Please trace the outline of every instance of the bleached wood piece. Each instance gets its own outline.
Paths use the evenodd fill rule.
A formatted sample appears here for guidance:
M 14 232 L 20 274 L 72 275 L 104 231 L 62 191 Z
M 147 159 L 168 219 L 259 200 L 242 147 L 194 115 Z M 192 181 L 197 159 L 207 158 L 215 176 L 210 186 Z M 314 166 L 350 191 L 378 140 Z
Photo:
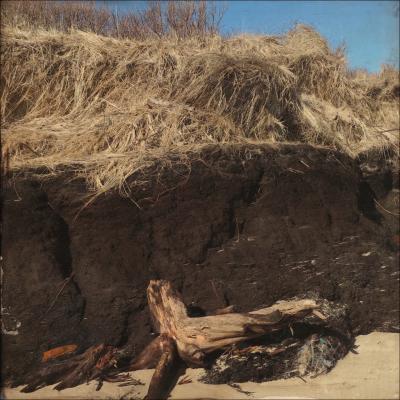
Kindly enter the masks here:
M 291 301 L 284 301 L 277 303 L 272 306 L 247 313 L 233 313 L 193 318 L 188 317 L 186 308 L 179 293 L 174 290 L 170 282 L 163 280 L 151 280 L 147 292 L 148 303 L 153 317 L 154 323 L 160 334 L 166 334 L 175 341 L 180 357 L 190 364 L 201 365 L 206 354 L 230 345 L 275 331 L 292 322 L 305 316 L 318 307 L 315 301 L 310 299 Z

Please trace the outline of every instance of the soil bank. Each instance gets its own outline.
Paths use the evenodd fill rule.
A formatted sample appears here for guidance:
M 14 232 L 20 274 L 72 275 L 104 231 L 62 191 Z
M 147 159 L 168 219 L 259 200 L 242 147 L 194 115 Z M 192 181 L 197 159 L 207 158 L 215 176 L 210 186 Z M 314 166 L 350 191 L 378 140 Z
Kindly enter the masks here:
M 269 305 L 276 301 L 313 291 L 328 299 L 348 304 L 350 308 L 350 324 L 355 334 L 365 334 L 374 330 L 399 332 L 398 216 L 398 178 L 391 167 L 374 160 L 354 160 L 336 151 L 303 145 L 276 146 L 233 146 L 223 149 L 213 146 L 204 150 L 190 168 L 178 166 L 162 173 L 146 185 L 132 191 L 131 198 L 123 198 L 117 193 L 107 193 L 88 206 L 76 217 L 86 190 L 83 182 L 65 176 L 40 182 L 30 175 L 7 178 L 3 183 L 2 297 L 3 325 L 3 351 L 2 364 L 4 377 L 23 376 L 40 362 L 42 352 L 59 345 L 76 344 L 82 349 L 103 342 L 120 346 L 129 343 L 139 351 L 153 337 L 146 299 L 146 288 L 150 279 L 169 279 L 183 295 L 185 302 L 209 310 L 234 304 L 242 311 Z

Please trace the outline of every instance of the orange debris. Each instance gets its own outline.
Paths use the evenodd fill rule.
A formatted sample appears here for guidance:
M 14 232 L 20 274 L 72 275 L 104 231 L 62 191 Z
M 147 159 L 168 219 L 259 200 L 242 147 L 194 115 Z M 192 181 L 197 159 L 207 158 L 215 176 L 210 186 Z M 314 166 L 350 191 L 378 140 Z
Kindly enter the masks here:
M 72 353 L 77 349 L 77 345 L 73 344 L 69 345 L 66 345 L 57 347 L 44 352 L 43 351 L 42 362 L 45 362 L 51 359 L 60 357 L 61 356 L 65 354 Z

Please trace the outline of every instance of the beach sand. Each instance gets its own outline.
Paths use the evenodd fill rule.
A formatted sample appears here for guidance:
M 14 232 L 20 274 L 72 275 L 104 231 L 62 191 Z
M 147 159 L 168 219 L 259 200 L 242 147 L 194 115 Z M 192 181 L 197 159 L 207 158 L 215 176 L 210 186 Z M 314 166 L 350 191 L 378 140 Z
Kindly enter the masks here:
M 201 369 L 187 369 L 186 374 L 192 382 L 176 386 L 171 394 L 171 399 L 330 399 L 399 399 L 399 343 L 400 335 L 396 333 L 383 333 L 375 332 L 368 335 L 357 337 L 356 344 L 358 354 L 349 353 L 344 359 L 339 361 L 335 368 L 328 374 L 312 379 L 307 378 L 305 382 L 298 378 L 260 383 L 247 382 L 239 384 L 241 390 L 250 393 L 246 394 L 228 385 L 210 385 L 198 382 L 197 378 L 203 373 Z M 29 394 L 21 393 L 18 388 L 5 388 L 2 398 L 12 399 L 142 399 L 145 395 L 153 370 L 133 371 L 131 376 L 142 381 L 144 385 L 118 387 L 118 383 L 104 383 L 100 391 L 96 391 L 97 381 L 58 392 L 49 386 Z

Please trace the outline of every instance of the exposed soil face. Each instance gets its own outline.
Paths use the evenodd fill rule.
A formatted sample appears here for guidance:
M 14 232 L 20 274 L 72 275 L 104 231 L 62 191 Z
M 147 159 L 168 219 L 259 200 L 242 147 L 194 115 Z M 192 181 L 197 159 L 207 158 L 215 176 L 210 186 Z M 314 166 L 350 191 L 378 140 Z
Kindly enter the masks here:
M 209 310 L 235 303 L 242 310 L 249 310 L 310 291 L 318 292 L 321 297 L 350 305 L 350 324 L 355 335 L 373 330 L 398 331 L 399 269 L 395 237 L 398 233 L 398 218 L 387 212 L 398 213 L 398 181 L 389 166 L 381 166 L 363 177 L 362 165 L 337 152 L 298 145 L 285 145 L 278 148 L 247 146 L 235 147 L 223 152 L 215 147 L 204 151 L 200 161 L 193 163 L 190 174 L 184 167 L 161 173 L 159 183 L 153 182 L 132 194 L 140 209 L 131 200 L 111 193 L 99 198 L 74 218 L 82 205 L 83 183 L 54 180 L 40 184 L 32 179 L 19 178 L 5 182 L 3 193 L 3 330 L 7 331 L 3 338 L 3 374 L 21 376 L 40 361 L 41 352 L 60 345 L 76 343 L 82 349 L 100 342 L 116 345 L 133 344 L 139 349 L 152 338 L 145 291 L 150 279 L 159 278 L 169 279 L 184 296 L 185 301 Z M 388 211 L 379 208 L 376 201 Z

